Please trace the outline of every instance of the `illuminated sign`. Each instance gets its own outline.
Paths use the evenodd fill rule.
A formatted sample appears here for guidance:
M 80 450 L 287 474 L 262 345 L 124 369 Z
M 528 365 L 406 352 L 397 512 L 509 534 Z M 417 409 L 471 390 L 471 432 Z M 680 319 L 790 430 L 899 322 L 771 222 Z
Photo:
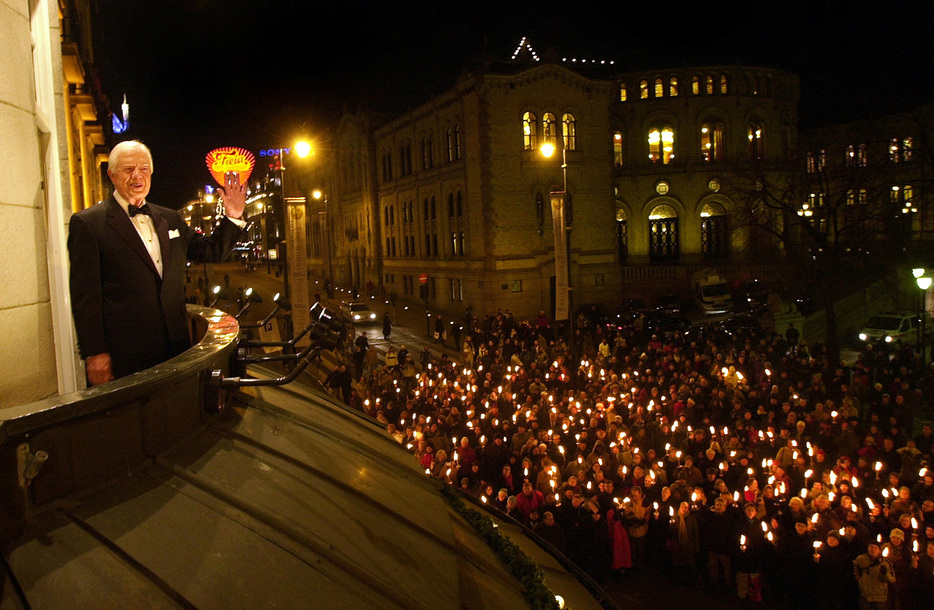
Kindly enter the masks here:
M 291 148 L 274 148 L 270 149 L 264 149 L 259 151 L 259 157 L 274 157 L 280 154 L 286 155 L 290 154 Z
M 225 175 L 230 172 L 238 173 L 240 184 L 245 184 L 252 172 L 255 165 L 255 159 L 252 153 L 242 148 L 230 147 L 214 149 L 206 156 L 206 164 L 211 174 L 220 186 L 225 184 Z

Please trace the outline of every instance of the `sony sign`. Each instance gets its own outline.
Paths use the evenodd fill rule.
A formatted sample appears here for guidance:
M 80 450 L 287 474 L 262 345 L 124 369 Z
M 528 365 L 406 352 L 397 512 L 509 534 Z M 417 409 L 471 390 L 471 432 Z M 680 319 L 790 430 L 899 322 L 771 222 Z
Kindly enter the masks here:
M 270 149 L 264 149 L 259 151 L 259 157 L 274 157 L 280 154 L 287 155 L 291 152 L 291 148 L 272 148 Z

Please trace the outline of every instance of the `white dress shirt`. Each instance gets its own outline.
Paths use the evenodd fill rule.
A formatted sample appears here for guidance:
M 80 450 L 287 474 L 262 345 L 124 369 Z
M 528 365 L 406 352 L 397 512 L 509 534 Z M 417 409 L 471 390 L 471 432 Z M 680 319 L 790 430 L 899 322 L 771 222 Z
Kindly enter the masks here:
M 150 255 L 157 270 L 161 278 L 163 273 L 163 266 L 161 256 L 161 248 L 157 233 L 156 234 L 154 223 L 150 215 L 146 214 L 137 214 L 129 219 L 130 220 Z M 125 200 L 119 194 L 115 192 L 114 197 L 125 213 L 129 216 L 129 203 Z
M 156 268 L 161 278 L 163 273 L 163 265 L 161 257 L 161 248 L 152 217 L 147 214 L 137 214 L 129 218 L 140 237 L 151 257 Z M 115 192 L 114 197 L 125 213 L 129 216 L 129 203 L 120 196 L 120 194 Z M 242 229 L 246 226 L 246 222 L 240 219 L 235 219 L 228 216 L 229 220 Z

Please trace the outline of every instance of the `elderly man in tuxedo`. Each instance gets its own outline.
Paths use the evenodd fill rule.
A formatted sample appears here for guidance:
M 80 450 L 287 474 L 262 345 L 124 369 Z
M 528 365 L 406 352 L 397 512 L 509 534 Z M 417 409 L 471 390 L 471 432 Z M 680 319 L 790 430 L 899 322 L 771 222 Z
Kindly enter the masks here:
M 226 215 L 208 238 L 186 226 L 175 210 L 147 203 L 153 169 L 152 155 L 147 147 L 137 140 L 117 144 L 110 153 L 108 174 L 116 191 L 110 198 L 72 216 L 68 241 L 72 307 L 80 352 L 85 361 L 89 385 L 95 385 L 151 367 L 184 351 L 190 346 L 185 300 L 185 273 L 187 261 L 218 262 L 225 258 L 242 235 L 245 224 L 242 220 L 245 203 L 245 192 L 236 175 L 228 175 L 223 197 Z

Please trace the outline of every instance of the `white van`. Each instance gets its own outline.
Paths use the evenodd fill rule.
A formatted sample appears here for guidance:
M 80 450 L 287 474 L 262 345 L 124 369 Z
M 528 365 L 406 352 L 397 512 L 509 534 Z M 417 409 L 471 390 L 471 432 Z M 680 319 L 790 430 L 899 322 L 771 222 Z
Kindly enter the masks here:
M 725 278 L 713 269 L 702 269 L 693 274 L 693 291 L 694 297 L 704 313 L 709 315 L 733 312 L 734 305 L 731 291 Z

